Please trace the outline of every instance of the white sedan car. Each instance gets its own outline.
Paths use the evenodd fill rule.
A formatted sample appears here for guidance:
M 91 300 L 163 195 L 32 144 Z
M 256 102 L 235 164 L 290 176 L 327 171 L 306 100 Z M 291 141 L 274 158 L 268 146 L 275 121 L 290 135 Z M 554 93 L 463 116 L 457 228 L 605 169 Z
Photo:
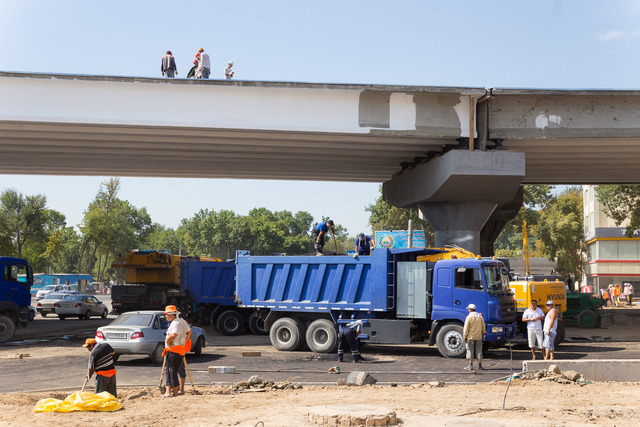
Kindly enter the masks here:
M 106 318 L 108 314 L 108 308 L 93 295 L 79 294 L 67 295 L 62 299 L 54 303 L 55 311 L 59 318 L 63 320 L 67 317 L 76 317 L 87 320 L 92 316 L 99 316 L 103 318 Z
M 64 284 L 66 285 L 48 285 L 43 287 L 37 291 L 36 296 L 36 300 L 38 301 L 46 297 L 49 293 L 54 292 L 62 292 L 73 291 L 72 286 Z
M 97 329 L 95 340 L 109 343 L 114 350 L 116 358 L 121 355 L 134 354 L 140 354 L 149 355 L 153 363 L 162 363 L 165 337 L 170 323 L 166 319 L 163 311 L 133 311 L 124 313 L 108 325 Z M 204 330 L 198 327 L 191 326 L 192 334 L 191 338 L 192 342 L 191 350 L 196 356 L 200 356 L 206 344 L 206 335 Z

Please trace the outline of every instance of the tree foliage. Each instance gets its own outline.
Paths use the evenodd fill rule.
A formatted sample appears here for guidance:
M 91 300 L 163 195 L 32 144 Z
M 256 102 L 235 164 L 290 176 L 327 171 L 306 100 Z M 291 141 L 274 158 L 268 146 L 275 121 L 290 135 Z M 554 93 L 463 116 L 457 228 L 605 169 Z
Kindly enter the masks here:
M 614 220 L 617 226 L 628 220 L 626 228 L 626 237 L 633 237 L 635 231 L 640 229 L 640 186 L 636 185 L 602 185 L 595 188 L 597 199 L 603 206 L 603 211 L 606 215 Z
M 225 210 L 217 211 L 205 209 L 201 210 L 191 218 L 182 221 L 176 232 L 182 246 L 190 255 L 201 256 L 212 256 L 225 259 L 234 257 L 236 249 L 250 250 L 252 254 L 261 255 L 267 255 L 284 252 L 291 255 L 305 254 L 313 251 L 313 245 L 308 233 L 313 217 L 307 212 L 301 211 L 294 214 L 288 211 L 280 211 L 272 212 L 265 208 L 254 208 L 246 216 L 238 215 L 232 211 Z
M 553 203 L 555 199 L 552 193 L 553 186 L 545 185 L 525 185 L 523 191 L 524 217 L 527 223 L 528 248 L 530 257 L 543 256 L 536 244 L 537 238 L 536 232 L 540 216 L 540 211 Z M 522 233 L 523 217 L 523 212 L 521 211 L 513 220 L 508 223 L 495 241 L 495 255 L 501 257 L 523 257 L 523 237 Z
M 428 222 L 421 220 L 418 213 L 418 209 L 412 208 L 399 208 L 391 205 L 383 200 L 382 186 L 379 187 L 380 194 L 377 200 L 372 204 L 366 207 L 365 210 L 370 212 L 369 221 L 371 228 L 371 232 L 387 230 L 407 230 L 409 221 L 411 219 L 414 229 L 423 230 L 425 234 L 426 246 L 432 246 L 434 241 L 434 233 L 432 228 Z
M 46 208 L 46 197 L 43 195 L 38 195 L 26 196 L 12 189 L 3 192 L 0 196 L 0 233 L 7 241 L 2 246 L 14 248 L 15 254 L 19 257 L 23 257 L 23 249 L 26 244 L 40 240 L 46 237 L 45 223 L 47 219 Z
M 581 277 L 583 272 L 583 261 L 585 251 L 582 190 L 578 187 L 571 187 L 562 192 L 556 199 L 545 208 L 541 212 L 537 229 L 537 236 L 540 243 L 540 249 L 549 260 L 557 260 L 557 272 L 564 276 L 573 274 L 577 277 Z

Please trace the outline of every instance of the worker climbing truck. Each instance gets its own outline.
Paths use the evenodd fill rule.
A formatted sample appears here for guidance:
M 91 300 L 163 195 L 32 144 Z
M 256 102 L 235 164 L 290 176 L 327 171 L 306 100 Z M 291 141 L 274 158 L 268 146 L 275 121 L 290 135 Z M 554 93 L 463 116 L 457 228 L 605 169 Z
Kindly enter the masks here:
M 17 327 L 26 326 L 30 319 L 29 307 L 31 303 L 31 295 L 30 290 L 33 283 L 33 272 L 27 261 L 23 259 L 10 257 L 0 256 L 0 269 L 3 273 L 0 277 L 0 343 L 6 342 L 12 339 Z
M 444 259 L 436 262 L 418 261 L 418 257 L 445 252 L 440 249 L 395 249 L 377 248 L 368 256 L 353 257 L 347 256 L 237 256 L 237 293 L 240 307 L 269 310 L 265 323 L 273 345 L 277 350 L 288 351 L 301 349 L 306 346 L 314 352 L 325 353 L 333 352 L 337 345 L 337 329 L 340 324 L 361 319 L 364 325 L 359 341 L 378 344 L 397 344 L 420 343 L 435 344 L 444 357 L 460 357 L 464 356 L 463 329 L 468 304 L 475 304 L 485 320 L 487 330 L 485 341 L 492 344 L 501 344 L 516 335 L 516 304 L 508 285 L 507 271 L 499 260 L 470 258 L 460 259 Z

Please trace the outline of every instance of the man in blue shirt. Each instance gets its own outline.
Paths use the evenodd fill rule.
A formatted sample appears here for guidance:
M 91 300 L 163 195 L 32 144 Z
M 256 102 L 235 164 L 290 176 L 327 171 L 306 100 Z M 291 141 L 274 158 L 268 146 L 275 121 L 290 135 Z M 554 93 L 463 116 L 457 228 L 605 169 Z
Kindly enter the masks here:
M 332 220 L 328 220 L 325 222 L 319 223 L 312 231 L 312 236 L 317 256 L 323 256 L 324 240 L 324 236 L 329 229 L 334 230 L 334 223 Z
M 365 233 L 360 233 L 355 241 L 355 251 L 357 255 L 371 255 L 371 248 L 374 247 L 374 243 L 373 239 L 369 236 L 364 234 Z

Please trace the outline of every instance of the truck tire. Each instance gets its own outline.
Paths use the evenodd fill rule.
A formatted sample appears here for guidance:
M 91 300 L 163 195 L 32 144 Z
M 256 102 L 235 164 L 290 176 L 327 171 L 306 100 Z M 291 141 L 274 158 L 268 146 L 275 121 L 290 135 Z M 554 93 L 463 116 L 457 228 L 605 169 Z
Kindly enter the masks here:
M 273 346 L 280 351 L 292 351 L 297 350 L 304 345 L 304 325 L 298 320 L 290 318 L 280 318 L 274 322 L 270 329 L 270 339 Z
M 220 314 L 217 319 L 216 323 L 216 327 L 218 331 L 224 335 L 233 336 L 241 334 L 244 329 L 244 320 L 242 316 L 237 312 L 232 310 L 228 310 Z
M 595 311 L 591 310 L 586 310 L 578 313 L 577 319 L 578 325 L 582 328 L 591 329 L 596 328 L 599 322 L 599 316 Z
M 332 321 L 325 319 L 319 319 L 312 322 L 309 326 L 306 332 L 306 342 L 311 351 L 318 353 L 331 353 L 335 351 L 338 341 L 338 336 L 335 325 Z
M 436 339 L 436 343 L 438 350 L 442 356 L 449 358 L 456 358 L 463 357 L 466 351 L 463 339 L 463 326 L 458 324 L 447 324 L 442 327 L 437 334 Z
M 252 334 L 257 335 L 266 335 L 267 333 L 265 326 L 264 318 L 261 317 L 257 312 L 253 312 L 249 317 L 248 321 L 249 325 L 249 329 Z
M 0 315 L 0 343 L 4 343 L 12 339 L 15 333 L 16 328 L 15 324 L 11 318 L 5 315 Z

